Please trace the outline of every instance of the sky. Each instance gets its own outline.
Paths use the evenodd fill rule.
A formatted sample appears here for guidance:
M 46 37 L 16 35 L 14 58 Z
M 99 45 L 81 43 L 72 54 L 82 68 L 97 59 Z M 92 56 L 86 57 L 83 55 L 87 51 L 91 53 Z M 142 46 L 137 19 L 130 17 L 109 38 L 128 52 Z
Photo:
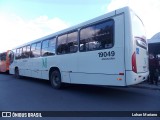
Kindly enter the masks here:
M 142 20 L 145 26 L 146 34 L 148 39 L 152 37 L 156 33 L 160 32 L 160 14 L 159 16 L 160 8 L 160 0 L 0 0 L 0 52 L 2 52 L 28 42 L 33 40 L 55 32 L 72 26 L 85 21 L 104 14 L 106 13 L 125 6 L 130 6 L 138 15 Z

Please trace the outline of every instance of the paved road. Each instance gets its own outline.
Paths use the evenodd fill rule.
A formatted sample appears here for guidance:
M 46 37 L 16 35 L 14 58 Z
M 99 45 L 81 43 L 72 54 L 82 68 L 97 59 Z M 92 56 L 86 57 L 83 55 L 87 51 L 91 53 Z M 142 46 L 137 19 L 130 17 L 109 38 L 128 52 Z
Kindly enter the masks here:
M 124 88 L 116 87 L 92 86 L 84 85 L 74 85 L 68 86 L 61 90 L 57 90 L 53 89 L 48 81 L 30 78 L 16 79 L 11 75 L 4 74 L 0 74 L 0 111 L 160 111 L 160 91 L 158 90 L 144 89 L 132 87 L 128 87 Z

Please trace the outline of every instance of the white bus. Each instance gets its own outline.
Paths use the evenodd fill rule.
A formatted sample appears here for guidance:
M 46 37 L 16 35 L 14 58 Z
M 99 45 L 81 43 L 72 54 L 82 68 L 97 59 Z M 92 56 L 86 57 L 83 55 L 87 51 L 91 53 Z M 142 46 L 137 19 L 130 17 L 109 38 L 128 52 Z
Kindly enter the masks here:
M 54 88 L 59 88 L 65 83 L 99 85 L 126 86 L 136 84 L 141 82 L 147 79 L 149 73 L 148 66 L 148 49 L 146 41 L 144 27 L 142 22 L 138 16 L 128 7 L 123 8 L 119 9 L 103 15 L 67 29 L 60 31 L 44 37 L 25 44 L 13 49 L 14 59 L 10 66 L 10 74 L 14 74 L 18 78 L 21 76 L 26 76 L 48 80 L 50 80 L 51 84 Z

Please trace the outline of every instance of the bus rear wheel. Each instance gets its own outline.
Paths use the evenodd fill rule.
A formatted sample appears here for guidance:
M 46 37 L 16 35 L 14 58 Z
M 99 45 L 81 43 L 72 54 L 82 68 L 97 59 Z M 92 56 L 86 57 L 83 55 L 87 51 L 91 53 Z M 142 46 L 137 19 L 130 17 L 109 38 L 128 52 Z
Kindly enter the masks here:
M 50 80 L 52 87 L 56 89 L 60 89 L 62 87 L 61 76 L 60 72 L 57 70 L 53 70 L 50 75 Z
M 19 70 L 18 68 L 15 68 L 15 77 L 18 79 L 20 79 Z

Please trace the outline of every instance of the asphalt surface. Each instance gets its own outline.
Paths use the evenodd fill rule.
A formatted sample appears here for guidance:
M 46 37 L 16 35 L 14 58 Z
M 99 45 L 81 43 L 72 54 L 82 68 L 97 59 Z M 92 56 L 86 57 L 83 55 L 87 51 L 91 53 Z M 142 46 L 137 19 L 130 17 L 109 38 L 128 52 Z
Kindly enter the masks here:
M 138 86 L 124 87 L 114 87 L 102 86 L 80 85 L 68 85 L 61 90 L 57 90 L 52 88 L 49 81 L 42 80 L 38 79 L 29 78 L 17 79 L 11 75 L 5 74 L 0 74 L 0 111 L 152 111 L 160 111 L 160 89 L 153 89 L 150 87 L 145 87 L 145 85 Z M 53 118 L 56 119 L 84 119 L 82 120 L 89 119 L 95 120 L 98 119 L 108 119 L 101 117 L 97 118 L 93 117 L 83 118 L 82 117 L 76 118 L 73 117 L 69 118 L 59 118 Z M 142 118 L 147 120 L 151 119 L 155 120 L 159 118 L 155 117 L 153 118 Z M 124 118 L 113 118 L 116 119 L 130 119 L 126 117 Z M 142 119 L 133 117 L 132 119 Z M 41 118 L 44 119 L 53 119 L 51 118 Z M 15 117 L 11 119 L 16 119 Z

